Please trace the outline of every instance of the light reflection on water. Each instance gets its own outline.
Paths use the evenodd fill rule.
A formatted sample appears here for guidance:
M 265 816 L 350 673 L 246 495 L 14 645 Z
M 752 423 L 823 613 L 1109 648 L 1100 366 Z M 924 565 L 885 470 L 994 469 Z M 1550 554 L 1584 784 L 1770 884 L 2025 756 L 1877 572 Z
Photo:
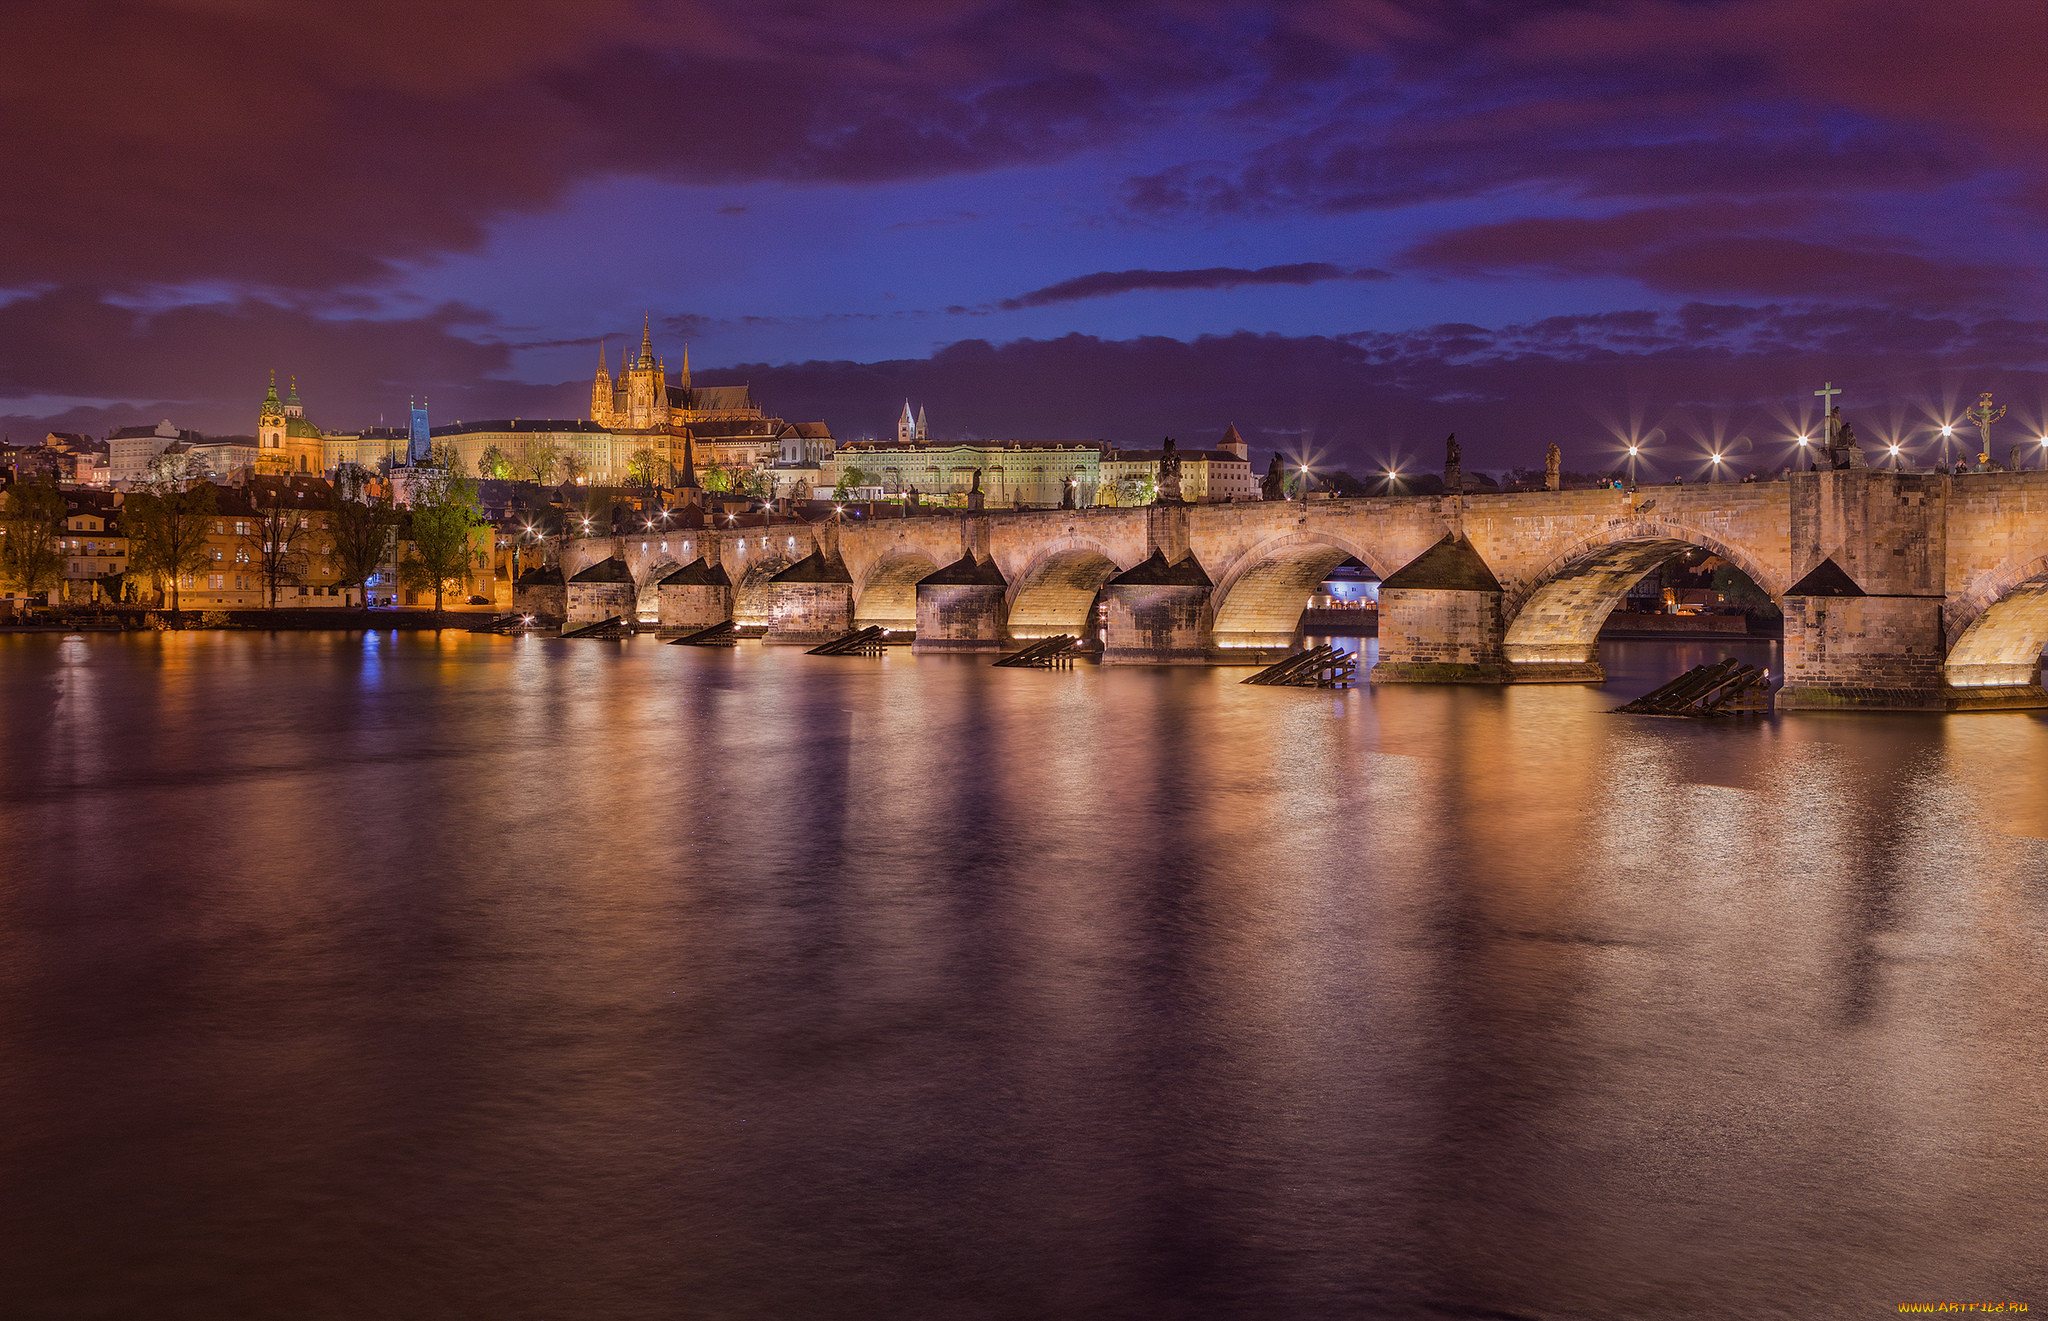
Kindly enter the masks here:
M 2044 1012 L 2048 1003 L 2048 722 L 2034 715 L 1799 717 L 1706 724 L 1612 716 L 1611 707 L 1728 648 L 1610 643 L 1608 687 L 1320 691 L 1241 687 L 1241 671 L 995 671 L 984 661 L 471 637 L 197 634 L 0 642 L 0 1266 L 13 1314 L 194 1316 L 1153 1315 L 1857 1316 L 1922 1298 L 2042 1298 Z

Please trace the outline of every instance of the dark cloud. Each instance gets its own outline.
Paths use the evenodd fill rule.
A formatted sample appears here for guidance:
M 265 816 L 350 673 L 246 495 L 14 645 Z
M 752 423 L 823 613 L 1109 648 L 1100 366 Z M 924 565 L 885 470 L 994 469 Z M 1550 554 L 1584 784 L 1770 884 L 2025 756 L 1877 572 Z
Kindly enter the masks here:
M 625 174 L 695 183 L 773 179 L 836 182 L 912 179 L 1051 158 L 1114 139 L 1226 70 L 1215 41 L 1166 8 L 1077 5 L 1058 15 L 1023 1 L 734 7 L 632 0 L 460 0 L 421 7 L 397 0 L 314 0 L 284 8 L 83 0 L 73 5 L 7 6 L 0 46 L 0 288 L 46 281 L 133 285 L 217 279 L 310 290 L 381 277 L 394 262 L 473 247 L 493 217 L 551 207 L 577 182 Z
M 1248 433 L 1299 436 L 1284 447 L 1330 463 L 1367 467 L 1397 449 L 1433 457 L 1444 433 L 1457 431 L 1474 463 L 1498 467 L 1533 464 L 1554 440 L 1576 465 L 1609 458 L 1616 426 L 1661 424 L 1677 435 L 1691 418 L 1698 430 L 1748 436 L 1765 455 L 1824 376 L 1849 388 L 1848 411 L 1888 434 L 1958 391 L 1994 389 L 2037 415 L 2048 402 L 2048 321 L 1969 322 L 1868 307 L 1807 308 L 1701 304 L 1672 313 L 1642 310 L 1553 318 L 1495 328 L 1455 324 L 1404 332 L 1327 336 L 1235 335 L 1111 340 L 1082 335 L 995 345 L 978 339 L 957 343 L 924 360 L 745 365 L 705 379 L 744 378 L 789 416 L 826 418 L 842 436 L 885 428 L 906 395 L 927 405 L 938 433 L 1152 442 L 1160 436 L 1211 437 L 1233 420 Z
M 294 375 L 316 421 L 333 430 L 401 416 L 408 396 L 429 395 L 437 418 L 476 417 L 489 408 L 529 416 L 562 408 L 562 391 L 495 379 L 510 362 L 510 346 L 477 342 L 462 331 L 480 320 L 475 310 L 453 305 L 404 321 L 330 317 L 253 299 L 145 313 L 110 305 L 91 291 L 65 288 L 0 306 L 0 407 L 8 430 L 19 437 L 39 426 L 91 430 L 168 417 L 214 434 L 250 431 L 271 369 L 283 386 Z M 49 398 L 87 401 L 58 413 L 25 411 L 22 401 Z
M 1595 218 L 1553 217 L 1524 218 L 1443 232 L 1423 240 L 1404 255 L 1409 265 L 1433 272 L 1468 276 L 1516 273 L 1561 276 L 1624 275 L 1660 291 L 1707 296 L 1743 295 L 1836 300 L 1887 298 L 1917 305 L 1977 305 L 2016 292 L 2013 271 L 1984 264 L 1933 260 L 1917 252 L 1851 238 L 1824 241 L 1769 231 L 1794 227 L 1828 233 L 1836 226 L 1814 224 L 1822 213 L 1816 206 L 1783 203 L 1753 206 L 1722 202 L 1644 209 Z
M 1553 440 L 1577 467 L 1602 461 L 1618 428 L 1748 438 L 1754 455 L 1768 455 L 1824 377 L 1843 385 L 1860 429 L 1878 437 L 1987 388 L 2014 405 L 2016 420 L 2039 424 L 2048 401 L 2048 322 L 2013 318 L 1974 320 L 1869 306 L 1696 303 L 1671 311 L 1637 308 L 1490 326 L 1454 322 L 1410 331 L 1296 336 L 1248 334 L 1109 340 L 1082 334 L 998 344 L 969 339 L 918 359 L 695 366 L 702 383 L 746 381 L 782 416 L 826 420 L 842 438 L 886 429 L 906 395 L 925 404 L 940 435 L 1106 439 L 1125 444 L 1214 437 L 1228 423 L 1319 463 L 1364 469 L 1398 452 L 1435 461 L 1442 434 L 1455 429 L 1476 466 L 1532 465 Z M 146 315 L 110 306 L 82 291 L 58 290 L 0 308 L 0 427 L 17 439 L 52 429 L 93 431 L 166 417 L 216 433 L 250 430 L 268 366 L 296 376 L 312 418 L 332 430 L 398 417 L 408 395 L 428 395 L 435 419 L 579 416 L 587 409 L 587 377 L 545 386 L 502 380 L 510 347 L 475 343 L 461 332 L 478 314 L 456 306 L 404 321 L 333 318 L 265 303 L 243 302 Z M 49 398 L 84 400 L 68 407 L 30 403 Z
M 1001 301 L 996 306 L 1005 311 L 1045 306 L 1147 290 L 1211 290 L 1253 285 L 1305 285 L 1340 280 L 1370 281 L 1391 279 L 1389 272 L 1367 268 L 1345 268 L 1328 263 L 1312 262 L 1261 267 L 1255 269 L 1220 267 L 1186 270 L 1131 270 L 1094 273 L 1073 278 Z

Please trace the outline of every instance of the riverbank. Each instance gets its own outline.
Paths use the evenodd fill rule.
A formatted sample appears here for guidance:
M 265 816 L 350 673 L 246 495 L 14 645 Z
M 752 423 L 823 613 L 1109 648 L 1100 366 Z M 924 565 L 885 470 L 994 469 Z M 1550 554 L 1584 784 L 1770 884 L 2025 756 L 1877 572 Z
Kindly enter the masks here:
M 90 612 L 0 623 L 0 633 L 79 633 L 149 631 L 193 631 L 206 629 L 307 631 L 426 630 L 475 627 L 500 613 L 493 608 L 477 607 L 437 611 L 418 608 L 289 608 L 182 612 L 129 610 Z

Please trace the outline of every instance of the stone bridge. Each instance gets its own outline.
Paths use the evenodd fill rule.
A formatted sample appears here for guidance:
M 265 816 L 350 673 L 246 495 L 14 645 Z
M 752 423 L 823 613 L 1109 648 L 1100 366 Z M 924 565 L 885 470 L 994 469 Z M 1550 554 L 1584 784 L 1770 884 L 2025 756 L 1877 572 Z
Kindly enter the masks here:
M 1352 557 L 1383 578 L 1377 682 L 1599 682 L 1599 627 L 1633 584 L 1670 556 L 1697 546 L 1727 559 L 1781 605 L 1787 617 L 1783 705 L 1947 709 L 2044 704 L 2037 667 L 2048 636 L 2048 472 L 1936 475 L 1855 469 L 1794 475 L 1788 481 L 1614 490 L 1348 499 L 1067 511 L 958 511 L 813 524 L 787 523 L 571 541 L 562 556 L 569 577 L 616 556 L 643 619 L 661 618 L 661 579 L 700 559 L 731 584 L 722 608 L 741 623 L 767 625 L 769 640 L 809 640 L 847 621 L 916 630 L 918 650 L 997 650 L 1036 636 L 1092 633 L 1097 601 L 1106 605 L 1105 663 L 1243 663 L 1294 644 L 1305 600 L 1336 565 Z

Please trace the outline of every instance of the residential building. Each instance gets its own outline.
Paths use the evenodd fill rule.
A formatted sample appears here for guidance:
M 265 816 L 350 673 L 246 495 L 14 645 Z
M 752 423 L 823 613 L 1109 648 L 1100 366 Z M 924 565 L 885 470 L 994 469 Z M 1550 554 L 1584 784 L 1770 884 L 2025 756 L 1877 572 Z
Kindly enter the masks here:
M 109 454 L 109 477 L 111 484 L 126 488 L 142 480 L 146 475 L 151 461 L 175 443 L 201 443 L 205 438 L 197 431 L 179 428 L 166 418 L 155 427 L 133 426 L 119 428 L 110 433 L 106 442 Z
M 121 532 L 119 516 L 120 493 L 100 490 L 74 490 L 65 493 L 66 511 L 58 545 L 65 555 L 65 579 L 61 598 L 68 602 L 117 601 L 122 598 L 122 580 L 128 566 L 127 539 Z
M 1190 503 L 1218 503 L 1259 499 L 1259 489 L 1248 462 L 1248 448 L 1233 426 L 1229 427 L 1217 450 L 1175 449 L 1180 462 L 1181 499 Z M 1102 459 L 1100 493 L 1097 503 L 1111 507 L 1151 504 L 1156 497 L 1156 478 L 1164 449 L 1148 450 L 1112 450 Z

